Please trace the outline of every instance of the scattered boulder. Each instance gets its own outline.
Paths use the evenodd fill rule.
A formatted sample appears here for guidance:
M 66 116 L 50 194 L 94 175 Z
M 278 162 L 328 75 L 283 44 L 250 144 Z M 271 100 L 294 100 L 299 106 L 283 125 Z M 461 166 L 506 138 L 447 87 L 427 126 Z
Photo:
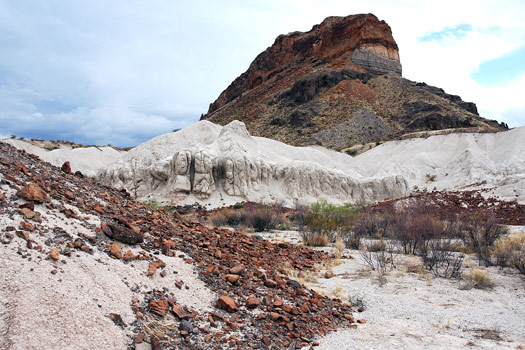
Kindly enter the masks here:
M 116 243 L 112 243 L 110 249 L 110 255 L 118 259 L 121 259 L 122 257 L 122 250 L 120 244 Z
M 56 248 L 52 248 L 49 254 L 50 258 L 55 261 L 59 260 L 59 249 L 55 247 Z
M 127 227 L 125 227 L 116 223 L 107 223 L 102 226 L 104 234 L 105 234 L 109 237 L 122 243 L 129 244 L 133 245 L 134 244 L 142 243 L 144 239 L 143 239 L 142 235 Z
M 68 174 L 72 174 L 71 166 L 69 161 L 67 161 L 61 166 L 61 170 L 65 173 Z
M 46 193 L 39 185 L 32 183 L 26 186 L 20 190 L 17 194 L 21 197 L 27 200 L 33 201 L 39 203 L 43 203 L 48 201 L 48 197 Z
M 234 312 L 238 311 L 238 307 L 234 300 L 231 297 L 227 296 L 221 296 L 218 300 L 216 304 L 217 307 L 231 313 Z

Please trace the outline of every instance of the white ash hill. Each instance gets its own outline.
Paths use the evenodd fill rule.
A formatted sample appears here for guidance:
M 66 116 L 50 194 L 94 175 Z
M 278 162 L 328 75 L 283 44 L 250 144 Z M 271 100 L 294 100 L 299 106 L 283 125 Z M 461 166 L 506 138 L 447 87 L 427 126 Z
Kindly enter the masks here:
M 103 167 L 112 163 L 120 157 L 124 151 L 108 146 L 73 147 L 69 144 L 58 142 L 53 143 L 45 141 L 31 141 L 11 138 L 0 140 L 17 148 L 38 156 L 43 160 L 59 167 L 67 161 L 69 161 L 73 172 L 78 171 L 89 177 L 95 176 L 98 170 Z
M 243 122 L 234 121 L 224 126 L 220 126 L 207 121 L 201 121 L 180 131 L 159 136 L 132 149 L 114 163 L 100 170 L 97 175 L 97 180 L 104 184 L 125 189 L 135 197 L 145 200 L 154 199 L 160 202 L 179 205 L 199 202 L 213 207 L 232 204 L 244 200 L 268 204 L 279 203 L 289 206 L 324 200 L 335 203 L 366 203 L 409 195 L 409 187 L 402 176 L 381 175 L 365 177 L 352 169 L 352 156 L 318 147 L 295 147 L 270 139 L 250 136 Z
M 501 200 L 510 201 L 516 201 L 521 204 L 525 204 L 525 127 L 519 127 L 507 131 L 492 133 L 455 133 L 419 138 L 386 142 L 354 158 L 349 166 L 364 177 L 375 176 L 379 177 L 387 174 L 393 176 L 402 176 L 407 182 L 411 190 L 415 189 L 433 191 L 486 189 L 484 196 L 492 196 Z

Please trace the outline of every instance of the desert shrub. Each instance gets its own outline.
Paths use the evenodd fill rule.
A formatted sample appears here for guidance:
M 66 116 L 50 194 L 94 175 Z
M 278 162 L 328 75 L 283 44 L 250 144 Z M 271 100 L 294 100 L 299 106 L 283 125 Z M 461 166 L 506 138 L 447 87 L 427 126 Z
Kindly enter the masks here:
M 236 210 L 228 208 L 222 210 L 214 212 L 210 215 L 209 219 L 212 224 L 216 226 L 229 226 L 234 227 L 239 225 L 245 222 L 246 220 L 244 216 L 244 212 L 240 210 Z
M 267 230 L 272 229 L 282 221 L 282 216 L 280 212 L 272 207 L 261 206 L 250 210 L 243 209 L 245 221 L 248 226 L 253 227 L 256 232 L 262 232 Z
M 328 235 L 324 233 L 317 232 L 313 232 L 308 230 L 304 230 L 300 232 L 303 243 L 305 246 L 322 247 L 327 246 L 330 241 Z
M 372 252 L 377 252 L 386 250 L 387 247 L 385 242 L 382 238 L 381 240 L 375 240 L 368 243 L 367 242 L 366 249 L 367 251 Z
M 348 234 L 351 234 L 351 229 L 356 210 L 355 208 L 348 205 L 338 206 L 324 201 L 312 204 L 310 208 L 304 207 L 297 207 L 295 217 L 298 222 L 300 231 L 303 237 L 303 242 L 308 246 L 307 242 L 317 243 L 316 246 L 319 246 L 326 241 L 325 245 L 331 242 L 335 242 L 337 237 L 343 237 Z
M 466 288 L 488 289 L 494 287 L 494 282 L 492 278 L 488 272 L 482 270 L 476 269 L 472 269 L 465 277 L 467 284 Z
M 381 240 L 379 245 L 377 242 L 368 242 L 364 243 L 364 249 L 359 252 L 361 256 L 364 261 L 372 270 L 376 270 L 380 272 L 384 272 L 388 267 L 395 268 L 395 246 L 394 242 Z
M 162 206 L 157 200 L 153 199 L 143 202 L 144 205 L 152 209 L 156 209 L 155 210 L 162 208 Z
M 253 227 L 256 232 L 260 232 L 275 228 L 279 224 L 284 225 L 282 212 L 282 208 L 278 206 L 265 206 L 261 205 L 246 207 L 237 205 L 232 208 L 225 208 L 214 212 L 208 217 L 211 223 L 216 226 L 228 226 L 235 227 L 243 225 L 249 227 Z
M 492 250 L 492 254 L 496 264 L 502 267 L 513 267 L 525 275 L 525 233 L 510 236 L 497 240 Z
M 359 237 L 368 237 L 379 238 L 387 236 L 393 222 L 393 216 L 387 213 L 382 213 L 374 212 L 365 209 L 357 213 L 355 217 L 352 229 Z
M 454 278 L 459 277 L 464 258 L 464 254 L 453 251 L 452 246 L 453 244 L 451 239 L 447 238 L 438 238 L 429 240 L 422 254 L 423 261 L 425 268 L 429 270 L 435 277 Z
M 414 256 L 406 256 L 399 262 L 405 267 L 406 271 L 406 272 L 413 273 L 420 273 L 423 271 L 424 267 L 423 263 L 420 257 Z
M 508 233 L 508 231 L 505 226 L 497 224 L 494 218 L 489 216 L 487 217 L 470 216 L 463 219 L 462 231 L 464 235 L 463 239 L 464 239 L 466 245 L 470 246 L 476 255 L 480 265 L 485 263 L 485 266 L 491 265 L 491 252 L 494 245 L 498 238 Z
M 442 221 L 429 214 L 425 213 L 420 214 L 416 211 L 407 209 L 397 212 L 394 216 L 394 223 L 392 226 L 392 238 L 399 241 L 405 254 L 417 254 L 424 255 L 428 248 L 428 245 L 431 240 L 442 237 L 445 231 L 444 225 Z

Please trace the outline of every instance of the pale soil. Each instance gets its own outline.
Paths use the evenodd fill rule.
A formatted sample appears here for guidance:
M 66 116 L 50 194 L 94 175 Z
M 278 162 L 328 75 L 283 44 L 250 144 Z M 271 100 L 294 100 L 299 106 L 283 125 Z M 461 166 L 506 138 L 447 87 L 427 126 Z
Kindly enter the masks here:
M 400 255 L 396 256 L 396 268 L 387 271 L 384 276 L 370 269 L 358 251 L 344 249 L 342 254 L 345 258 L 341 259 L 341 264 L 330 268 L 336 276 L 328 279 L 324 278 L 324 266 L 316 276 L 296 274 L 297 278 L 311 288 L 344 300 L 364 303 L 365 310 L 361 313 L 356 313 L 356 318 L 365 320 L 366 324 L 361 324 L 355 329 L 341 330 L 332 333 L 320 341 L 319 349 L 505 349 L 525 349 L 525 278 L 512 269 L 480 268 L 473 257 L 468 257 L 463 269 L 463 274 L 468 274 L 471 267 L 482 269 L 489 273 L 495 283 L 495 288 L 483 290 L 474 288 L 464 289 L 466 282 L 453 279 L 436 278 L 423 270 L 416 272 L 407 272 L 407 266 L 413 265 L 413 259 Z M 282 241 L 297 243 L 299 239 L 297 232 L 286 231 L 259 234 L 264 238 L 277 242 Z M 514 232 L 523 230 L 523 227 L 513 227 Z M 334 252 L 336 248 L 317 248 Z
M 145 299 L 151 298 L 151 291 L 167 291 L 181 304 L 199 311 L 210 311 L 217 297 L 198 277 L 196 269 L 184 261 L 184 254 L 178 251 L 175 257 L 161 256 L 166 265 L 164 278 L 160 274 L 160 268 L 152 278 L 147 276 L 149 260 L 126 262 L 112 258 L 103 251 L 105 246 L 114 242 L 106 237 L 98 247 L 92 246 L 95 253 L 91 254 L 73 249 L 71 257 L 63 255 L 55 262 L 49 258 L 49 251 L 56 246 L 62 251 L 66 242 L 50 232 L 40 234 L 36 231 L 29 234 L 35 248 L 41 244 L 42 249 L 28 249 L 24 240 L 16 236 L 9 244 L 0 244 L 0 349 L 18 350 L 35 349 L 83 349 L 87 350 L 110 349 L 127 349 L 135 327 L 141 327 L 143 321 L 138 320 L 132 309 L 132 304 L 143 305 Z M 60 227 L 76 240 L 79 233 L 88 236 L 95 236 L 94 227 L 100 226 L 100 221 L 95 215 L 86 220 L 86 215 L 76 207 L 79 219 L 69 218 L 57 210 L 49 210 L 43 205 L 35 205 L 35 211 L 41 213 L 43 219 L 42 226 L 51 228 Z M 0 215 L 0 233 L 8 226 L 13 226 L 18 229 L 22 215 Z M 120 315 L 126 326 L 118 327 L 107 316 L 113 313 Z M 0 192 L 9 198 L 15 191 L 4 185 L 0 185 Z M 140 248 L 121 244 L 123 253 L 129 250 L 138 255 Z M 182 281 L 191 288 L 175 288 L 175 281 Z M 164 321 L 170 321 L 168 315 Z
M 89 147 L 73 148 L 69 145 L 59 143 L 50 146 L 59 148 L 55 149 L 50 148 L 49 142 L 33 142 L 24 140 L 10 139 L 0 140 L 17 148 L 36 155 L 40 157 L 41 159 L 54 165 L 60 167 L 67 161 L 69 161 L 73 172 L 78 171 L 82 172 L 86 176 L 94 176 L 99 169 L 112 163 L 121 157 L 125 152 L 108 146 L 96 147 Z

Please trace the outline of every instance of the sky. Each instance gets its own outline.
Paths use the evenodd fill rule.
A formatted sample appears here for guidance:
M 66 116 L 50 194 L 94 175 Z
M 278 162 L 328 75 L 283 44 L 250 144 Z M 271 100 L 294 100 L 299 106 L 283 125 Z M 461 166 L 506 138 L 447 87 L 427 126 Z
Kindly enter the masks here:
M 149 1 L 119 0 L 106 1 L 100 0 L 0 0 L 0 138 L 12 135 L 49 140 L 66 140 L 84 144 L 134 146 L 154 137 L 196 122 L 223 90 L 238 76 L 246 70 L 255 57 L 273 43 L 277 35 L 297 31 L 307 31 L 327 17 L 371 12 L 389 24 L 398 45 L 405 78 L 443 88 L 447 93 L 459 95 L 466 101 L 476 102 L 481 116 L 507 123 L 510 127 L 525 126 L 525 0 L 473 1 L 370 0 L 366 1 L 335 0 L 207 1 L 153 0 Z

